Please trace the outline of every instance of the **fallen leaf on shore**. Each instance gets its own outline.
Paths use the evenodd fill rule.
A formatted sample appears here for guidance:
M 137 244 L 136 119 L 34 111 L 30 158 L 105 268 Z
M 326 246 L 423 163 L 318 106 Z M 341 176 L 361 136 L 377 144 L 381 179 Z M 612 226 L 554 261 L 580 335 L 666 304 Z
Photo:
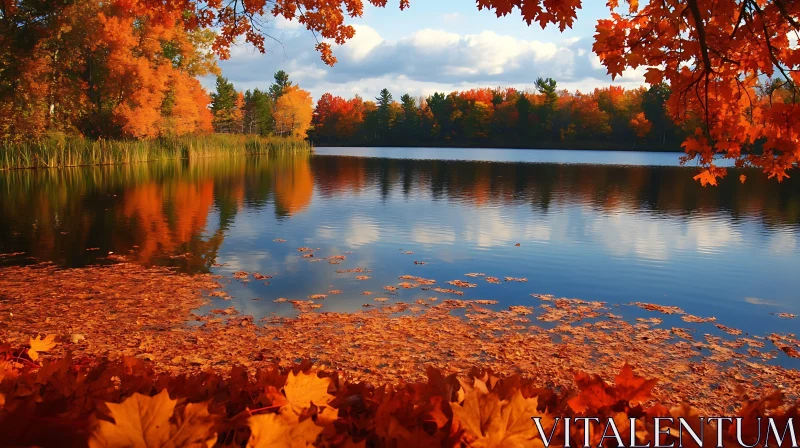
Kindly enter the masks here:
M 51 335 L 44 336 L 43 340 L 40 336 L 33 337 L 29 339 L 29 343 L 28 356 L 35 362 L 39 357 L 39 352 L 47 352 L 56 346 L 55 335 Z
M 273 447 L 280 448 L 311 447 L 325 428 L 316 425 L 312 419 L 306 419 L 299 423 L 291 423 L 274 413 L 253 415 L 247 420 L 250 428 L 250 437 L 247 443 L 247 448 L 260 448 Z M 147 445 L 151 447 L 160 445 Z

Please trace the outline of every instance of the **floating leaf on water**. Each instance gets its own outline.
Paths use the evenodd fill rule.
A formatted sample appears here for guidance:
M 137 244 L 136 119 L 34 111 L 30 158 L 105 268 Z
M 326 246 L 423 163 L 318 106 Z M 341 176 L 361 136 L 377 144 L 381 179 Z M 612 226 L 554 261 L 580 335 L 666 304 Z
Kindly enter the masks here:
M 483 273 L 468 273 L 464 275 L 470 277 L 475 277 L 484 276 L 487 274 Z
M 527 278 L 520 278 L 510 277 L 506 277 L 503 279 L 507 282 L 513 281 L 518 282 L 526 282 L 528 281 Z
M 650 311 L 656 311 L 660 312 L 664 314 L 686 314 L 683 310 L 678 307 L 674 306 L 668 306 L 649 303 L 641 302 L 634 302 L 635 305 L 643 309 Z
M 426 263 L 427 262 L 420 261 L 416 261 L 415 259 L 414 264 L 417 265 L 425 265 Z
M 242 280 L 246 279 L 249 277 L 249 273 L 245 271 L 238 271 L 233 274 L 233 276 L 234 278 Z
M 279 238 L 275 238 L 277 239 L 273 239 L 273 242 L 282 243 L 286 242 L 286 240 Z
M 445 282 L 447 283 L 458 287 L 465 288 L 474 288 L 478 285 L 459 280 L 452 280 L 452 281 Z
M 437 287 L 432 289 L 433 291 L 441 293 L 446 293 L 459 295 L 459 296 L 464 294 L 463 291 L 450 289 L 446 288 L 441 288 Z
M 390 286 L 384 286 L 383 289 L 392 292 L 396 292 L 398 288 L 394 286 L 388 285 Z
M 275 303 L 284 303 L 288 301 L 288 299 L 284 298 L 279 298 L 273 301 Z
M 682 320 L 687 322 L 694 323 L 704 323 L 717 321 L 715 317 L 710 317 L 704 318 L 688 314 L 681 316 Z
M 496 277 L 493 277 L 489 276 L 491 277 L 486 277 L 485 280 L 489 283 L 499 284 L 500 283 L 500 279 Z
M 389 300 L 388 298 L 382 297 L 377 297 L 372 300 L 380 302 L 385 302 Z
M 743 334 L 741 330 L 729 327 L 719 324 L 715 324 L 716 327 L 725 332 L 732 335 L 738 335 Z
M 671 331 L 674 334 L 680 337 L 690 341 L 694 340 L 689 330 L 682 328 L 672 328 Z
M 509 306 L 509 311 L 521 315 L 526 315 L 533 314 L 534 312 L 533 308 L 524 306 Z
M 359 281 L 367 280 L 371 277 L 367 276 L 363 276 L 363 275 L 361 276 L 356 276 L 356 280 L 361 280 Z
M 342 293 L 342 291 L 340 290 L 330 290 L 329 289 L 328 294 L 333 295 L 338 295 Z
M 324 299 L 328 296 L 325 294 L 312 294 L 314 295 L 309 295 L 308 298 L 314 300 L 319 300 Z
M 302 252 L 313 252 L 314 250 L 314 249 L 307 247 L 301 247 L 297 248 L 297 251 Z
M 403 275 L 399 277 L 399 279 L 408 280 L 412 280 L 419 284 L 426 285 L 431 285 L 436 283 L 436 280 L 427 279 L 419 277 L 408 275 Z
M 373 292 L 368 291 L 364 291 L 363 293 L 362 291 L 362 295 L 368 296 L 373 294 L 371 293 Z

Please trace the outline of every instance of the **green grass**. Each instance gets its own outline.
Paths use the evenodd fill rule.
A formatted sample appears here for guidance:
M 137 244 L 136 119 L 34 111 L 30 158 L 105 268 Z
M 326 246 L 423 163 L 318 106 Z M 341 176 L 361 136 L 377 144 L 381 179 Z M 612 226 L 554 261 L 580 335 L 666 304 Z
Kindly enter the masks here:
M 20 143 L 0 143 L 0 170 L 34 168 L 124 164 L 164 160 L 211 157 L 223 155 L 262 154 L 292 152 L 312 152 L 312 145 L 305 140 L 295 139 L 225 134 L 216 134 L 204 136 L 193 136 L 147 140 L 92 140 L 84 138 L 54 134 L 44 138 Z

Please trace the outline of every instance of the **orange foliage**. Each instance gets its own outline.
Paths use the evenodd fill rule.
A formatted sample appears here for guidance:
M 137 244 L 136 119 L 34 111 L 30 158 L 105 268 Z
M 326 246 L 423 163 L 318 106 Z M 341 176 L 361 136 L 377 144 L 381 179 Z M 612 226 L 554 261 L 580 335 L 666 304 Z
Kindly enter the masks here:
M 310 126 L 313 112 L 313 105 L 310 93 L 295 86 L 289 86 L 278 100 L 275 106 L 273 114 L 275 121 L 275 129 L 278 134 L 284 136 L 292 136 L 302 138 L 306 138 L 306 133 Z
M 0 421 L 7 442 L 16 446 L 66 445 L 98 447 L 103 446 L 375 446 L 464 447 L 543 446 L 543 438 L 561 446 L 603 445 L 609 423 L 614 423 L 614 434 L 628 445 L 650 446 L 655 440 L 665 447 L 675 443 L 683 431 L 675 419 L 681 416 L 708 446 L 738 446 L 735 425 L 716 431 L 698 418 L 702 412 L 687 402 L 670 408 L 651 400 L 650 391 L 657 381 L 637 376 L 626 363 L 611 386 L 599 377 L 576 373 L 577 390 L 565 385 L 541 386 L 541 382 L 516 375 L 503 378 L 488 370 L 473 368 L 465 378 L 428 368 L 427 381 L 401 385 L 352 383 L 340 377 L 338 373 L 315 368 L 307 361 L 284 368 L 274 365 L 253 373 L 237 365 L 225 376 L 209 370 L 195 376 L 158 375 L 140 359 L 130 358 L 88 366 L 75 363 L 70 357 L 41 363 L 36 354 L 54 347 L 52 334 L 46 347 L 39 347 L 32 337 L 30 348 L 14 349 L 7 345 L 0 346 L 0 397 L 4 398 Z M 800 428 L 798 403 L 785 405 L 783 393 L 775 392 L 758 399 L 745 399 L 736 416 L 741 417 L 739 440 L 748 445 L 758 443 L 768 426 L 766 415 L 780 428 L 788 428 L 793 436 Z M 596 423 L 578 424 L 571 433 L 558 420 L 582 416 L 597 418 Z M 654 417 L 668 417 L 667 428 L 654 426 Z

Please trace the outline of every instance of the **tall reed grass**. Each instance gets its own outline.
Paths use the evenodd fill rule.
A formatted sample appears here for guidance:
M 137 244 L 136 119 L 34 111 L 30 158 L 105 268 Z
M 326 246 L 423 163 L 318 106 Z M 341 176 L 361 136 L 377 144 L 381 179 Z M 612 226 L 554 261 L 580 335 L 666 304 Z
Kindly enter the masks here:
M 152 140 L 92 140 L 80 137 L 57 135 L 51 135 L 35 140 L 18 143 L 0 143 L 0 170 L 32 168 L 122 164 L 163 160 L 210 157 L 224 155 L 312 152 L 312 145 L 305 140 L 274 137 L 266 137 L 224 134 L 211 134 L 213 135 L 164 138 Z

